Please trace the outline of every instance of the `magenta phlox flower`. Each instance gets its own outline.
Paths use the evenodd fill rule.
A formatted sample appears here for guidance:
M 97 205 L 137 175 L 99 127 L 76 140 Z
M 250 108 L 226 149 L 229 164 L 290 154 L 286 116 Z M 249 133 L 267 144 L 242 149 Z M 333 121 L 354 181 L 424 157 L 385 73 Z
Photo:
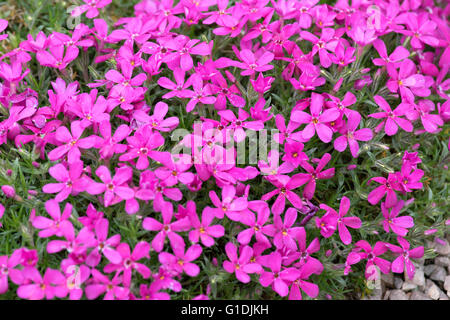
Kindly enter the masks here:
M 249 283 L 251 279 L 248 274 L 259 273 L 262 269 L 260 264 L 251 261 L 253 254 L 253 250 L 250 246 L 246 245 L 242 246 L 239 251 L 240 254 L 238 258 L 237 248 L 232 242 L 228 242 L 225 247 L 226 254 L 229 260 L 224 261 L 223 267 L 227 272 L 231 273 L 235 273 L 237 279 L 241 282 L 245 283 Z
M 177 232 L 189 230 L 191 226 L 190 221 L 188 217 L 183 218 L 172 222 L 173 214 L 173 205 L 169 202 L 165 202 L 161 212 L 162 218 L 162 223 L 151 217 L 146 217 L 143 221 L 143 229 L 150 231 L 159 231 L 154 237 L 151 243 L 153 249 L 158 252 L 162 251 L 166 237 L 168 237 L 170 241 L 170 244 L 173 250 L 180 247 L 180 246 L 184 246 L 184 240 Z
M 410 216 L 406 216 L 398 217 L 399 214 L 404 205 L 404 200 L 400 200 L 389 210 L 383 201 L 381 204 L 381 208 L 382 214 L 384 218 L 383 223 L 383 227 L 386 232 L 388 232 L 391 230 L 398 235 L 404 237 L 408 232 L 408 228 L 412 228 L 414 225 L 414 219 Z
M 333 132 L 327 123 L 334 121 L 340 116 L 340 111 L 334 108 L 323 110 L 324 102 L 324 97 L 320 94 L 312 93 L 311 96 L 310 110 L 311 114 L 309 114 L 303 111 L 297 110 L 292 113 L 291 120 L 298 123 L 307 124 L 302 133 L 302 137 L 308 141 L 313 137 L 316 131 L 320 139 L 320 140 L 326 143 L 330 142 L 332 139 Z
M 415 267 L 411 260 L 412 259 L 419 259 L 423 257 L 424 253 L 424 247 L 422 246 L 412 249 L 410 249 L 410 243 L 402 237 L 398 236 L 397 240 L 401 247 L 394 245 L 390 244 L 386 244 L 389 250 L 398 255 L 398 256 L 392 263 L 391 268 L 392 272 L 397 273 L 404 273 L 405 269 L 409 279 L 412 280 L 414 276 L 415 272 Z

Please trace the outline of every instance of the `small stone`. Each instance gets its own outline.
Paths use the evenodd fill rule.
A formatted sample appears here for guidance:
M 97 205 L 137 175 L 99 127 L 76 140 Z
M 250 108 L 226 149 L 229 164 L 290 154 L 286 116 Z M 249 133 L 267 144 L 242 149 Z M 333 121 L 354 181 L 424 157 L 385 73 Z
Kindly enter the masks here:
M 402 290 L 406 292 L 409 291 L 413 290 L 417 288 L 417 285 L 409 281 L 406 281 L 403 283 Z
M 382 292 L 381 288 L 377 288 L 373 290 L 372 291 L 370 297 L 368 297 L 370 301 L 371 300 L 382 300 Z
M 437 266 L 436 266 L 435 270 L 431 273 L 430 277 L 431 279 L 436 281 L 440 281 L 444 282 L 445 281 L 446 273 L 445 269 L 443 267 Z
M 439 300 L 450 300 L 448 296 L 441 290 L 440 291 L 440 295 Z
M 391 292 L 390 290 L 387 290 L 383 298 L 383 300 L 388 300 Z
M 429 297 L 434 300 L 438 300 L 440 296 L 440 291 L 439 289 L 433 281 L 427 280 L 427 288 L 426 292 Z
M 401 290 L 392 290 L 389 296 L 389 300 L 408 300 L 406 293 Z
M 437 258 L 436 256 L 434 263 L 439 266 L 446 267 L 450 266 L 450 257 L 438 256 Z
M 448 292 L 450 292 L 450 275 L 448 276 L 446 276 L 443 287 L 444 287 L 444 289 Z
M 434 271 L 436 267 L 437 266 L 433 264 L 431 265 L 426 265 L 424 268 L 424 272 L 426 276 L 430 276 L 433 271 Z
M 447 240 L 443 240 L 444 244 L 436 243 L 435 247 L 435 251 L 439 254 L 443 256 L 447 256 L 450 255 L 450 245 L 448 241 Z
M 394 285 L 396 289 L 401 289 L 401 288 L 403 284 L 403 280 L 401 278 L 397 277 L 395 277 L 394 280 Z
M 427 240 L 426 241 L 425 247 L 428 249 L 429 248 L 434 249 L 436 245 L 437 244 L 433 241 Z
M 392 272 L 391 272 L 387 274 L 383 274 L 381 275 L 381 279 L 385 284 L 386 286 L 390 288 L 394 288 L 394 276 Z
M 421 269 L 416 269 L 412 282 L 414 284 L 418 286 L 424 286 L 425 284 L 425 278 L 424 271 Z
M 417 290 L 415 290 L 411 293 L 410 300 L 433 300 L 431 299 L 423 293 Z

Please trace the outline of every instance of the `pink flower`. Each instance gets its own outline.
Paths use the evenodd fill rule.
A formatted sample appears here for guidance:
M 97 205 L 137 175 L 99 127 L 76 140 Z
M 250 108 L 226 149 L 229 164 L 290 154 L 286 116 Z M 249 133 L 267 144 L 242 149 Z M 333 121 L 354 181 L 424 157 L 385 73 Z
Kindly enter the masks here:
M 394 253 L 399 255 L 392 263 L 392 272 L 397 273 L 403 273 L 406 267 L 406 272 L 410 280 L 412 280 L 414 276 L 415 272 L 415 267 L 413 263 L 412 263 L 410 259 L 419 259 L 423 257 L 424 253 L 424 247 L 422 246 L 415 248 L 410 250 L 410 246 L 409 242 L 398 235 L 397 240 L 401 247 L 395 245 L 389 244 L 385 245 Z
M 292 142 L 300 142 L 302 141 L 301 132 L 292 133 L 300 126 L 300 123 L 290 120 L 287 127 L 286 128 L 286 123 L 284 118 L 282 114 L 277 114 L 275 117 L 275 123 L 277 128 L 280 132 L 279 133 L 275 133 L 274 137 L 273 137 L 276 142 L 280 144 L 284 144 L 285 140 L 289 143 Z
M 301 31 L 300 34 L 301 38 L 312 43 L 313 47 L 311 54 L 313 56 L 317 53 L 319 53 L 320 63 L 324 68 L 330 67 L 332 63 L 332 54 L 328 51 L 334 51 L 338 42 L 333 38 L 335 31 L 330 28 L 323 28 L 320 39 L 314 35 L 307 31 Z
M 272 212 L 277 215 L 281 214 L 285 208 L 286 197 L 293 206 L 298 209 L 301 209 L 303 206 L 302 202 L 300 198 L 296 193 L 292 191 L 305 183 L 303 179 L 297 175 L 290 177 L 286 175 L 279 175 L 269 180 L 277 189 L 265 194 L 261 198 L 262 201 L 267 201 L 273 197 L 273 196 L 278 195 L 272 206 Z
M 65 285 L 68 292 L 69 298 L 71 300 L 79 300 L 82 298 L 83 292 L 81 285 L 87 281 L 91 274 L 90 268 L 84 265 L 79 266 L 75 265 L 70 265 L 65 267 L 64 274 L 66 278 Z
M 63 213 L 61 214 L 59 203 L 55 200 L 48 200 L 45 204 L 45 208 L 48 213 L 52 219 L 47 218 L 42 216 L 38 216 L 33 219 L 32 223 L 33 227 L 38 229 L 42 229 L 39 233 L 39 237 L 46 238 L 55 235 L 59 237 L 63 236 L 63 228 L 67 228 L 70 223 L 68 220 L 70 218 L 72 211 L 72 206 L 70 203 L 66 203 Z
M 250 81 L 253 87 L 256 92 L 260 93 L 260 98 L 262 95 L 262 94 L 270 90 L 272 82 L 276 79 L 272 77 L 264 77 L 262 73 L 261 72 L 258 76 L 258 78 L 256 80 L 250 79 Z
M 178 232 L 190 230 L 191 225 L 188 217 L 183 218 L 176 221 L 172 222 L 173 212 L 173 207 L 172 203 L 168 202 L 164 202 L 164 206 L 161 212 L 163 223 L 161 223 L 155 219 L 150 217 L 146 217 L 143 221 L 143 229 L 150 231 L 159 231 L 154 237 L 151 243 L 154 250 L 158 252 L 161 252 L 164 246 L 164 242 L 167 236 L 169 238 L 172 249 L 175 250 L 181 246 L 184 246 L 184 242 L 182 237 L 176 233 Z
M 240 252 L 240 256 L 238 258 L 237 252 L 237 248 L 232 242 L 228 242 L 225 247 L 225 250 L 229 260 L 224 261 L 223 267 L 227 272 L 231 273 L 235 273 L 236 277 L 240 282 L 245 283 L 249 283 L 251 279 L 248 273 L 256 273 L 260 272 L 262 268 L 258 263 L 250 262 L 253 255 L 253 251 L 251 247 L 246 245 L 241 248 Z
M 202 254 L 202 249 L 199 244 L 195 244 L 190 247 L 185 251 L 185 246 L 183 241 L 183 245 L 179 246 L 173 248 L 174 254 L 172 254 L 165 252 L 161 252 L 158 257 L 161 264 L 168 266 L 168 268 L 172 269 L 179 274 L 184 271 L 188 276 L 194 277 L 198 275 L 201 269 L 195 264 L 191 262 L 195 260 Z
M 361 117 L 359 113 L 355 112 L 348 113 L 348 120 L 346 125 L 340 130 L 341 136 L 335 139 L 334 143 L 334 147 L 337 151 L 342 152 L 349 146 L 351 153 L 354 158 L 357 158 L 359 149 L 359 145 L 357 141 L 370 141 L 373 136 L 372 131 L 368 128 L 364 128 L 356 131 L 360 123 Z
M 252 51 L 247 49 L 243 49 L 243 50 L 239 52 L 239 57 L 243 62 L 236 63 L 236 67 L 240 68 L 245 70 L 240 73 L 244 76 L 250 75 L 254 75 L 256 71 L 257 72 L 262 72 L 270 70 L 274 68 L 274 66 L 268 64 L 274 59 L 274 55 L 272 52 L 266 51 L 257 58 Z
M 129 166 L 124 166 L 116 169 L 116 173 L 114 177 L 111 177 L 111 174 L 109 170 L 106 166 L 100 166 L 95 173 L 100 179 L 103 183 L 92 182 L 87 186 L 86 191 L 90 194 L 95 195 L 99 194 L 104 193 L 104 203 L 105 207 L 123 200 L 127 200 L 134 197 L 134 191 L 130 188 L 129 188 L 127 183 L 132 177 L 132 170 Z
M 275 233 L 273 238 L 273 242 L 279 250 L 285 246 L 289 249 L 296 251 L 297 247 L 295 240 L 297 236 L 297 233 L 302 229 L 299 227 L 292 227 L 297 219 L 297 210 L 293 208 L 289 208 L 286 212 L 284 217 L 285 219 L 283 224 L 280 215 L 275 215 L 274 219 L 274 223 Z
M 389 210 L 383 201 L 381 204 L 381 208 L 384 219 L 383 222 L 383 227 L 386 232 L 389 232 L 391 228 L 393 232 L 400 236 L 404 237 L 408 232 L 407 228 L 412 228 L 414 225 L 413 219 L 411 216 L 407 216 L 397 217 L 404 205 L 404 201 L 400 200 Z
M 414 107 L 416 111 L 417 115 L 413 115 L 414 120 L 419 116 L 425 131 L 432 133 L 437 133 L 438 127 L 443 125 L 444 123 L 443 119 L 437 114 L 430 114 L 435 108 L 434 103 L 430 100 L 420 100 Z
M 164 181 L 167 186 L 171 186 L 175 185 L 179 182 L 187 185 L 191 183 L 194 179 L 194 174 L 190 172 L 186 172 L 192 165 L 190 157 L 186 155 L 180 155 L 180 157 L 173 155 L 169 152 L 160 152 L 156 151 L 152 153 L 151 158 L 156 161 L 162 164 L 163 166 L 156 169 L 155 172 L 156 177 Z
M 74 18 L 80 15 L 85 12 L 87 12 L 86 17 L 90 19 L 97 17 L 99 13 L 98 9 L 100 9 L 110 4 L 112 0 L 85 0 L 86 5 L 82 5 L 77 7 L 72 10 L 71 14 Z
M 96 142 L 97 136 L 91 136 L 84 138 L 80 138 L 82 135 L 84 130 L 81 125 L 81 121 L 75 121 L 71 123 L 71 127 L 72 135 L 66 127 L 62 126 L 57 129 L 55 137 L 62 145 L 52 150 L 48 155 L 49 160 L 54 161 L 62 158 L 67 153 L 69 164 L 79 160 L 81 155 L 80 149 L 88 149 L 93 147 Z
M 416 49 L 423 49 L 425 44 L 430 46 L 435 47 L 439 45 L 439 39 L 435 37 L 435 30 L 437 26 L 435 22 L 429 19 L 429 14 L 425 12 L 419 14 L 411 12 L 407 12 L 402 17 L 408 28 L 405 30 L 399 30 L 398 32 L 410 37 L 411 37 L 411 44 L 412 48 Z
M 0 295 L 6 293 L 8 290 L 8 277 L 14 284 L 20 285 L 23 280 L 23 276 L 21 271 L 14 268 L 20 264 L 22 258 L 22 254 L 20 250 L 15 250 L 10 257 L 6 256 L 0 256 L 0 271 L 1 269 L 0 278 Z
M 169 108 L 167 104 L 163 102 L 159 102 L 154 106 L 153 113 L 150 117 L 148 113 L 141 110 L 136 110 L 133 114 L 134 119 L 138 122 L 144 125 L 149 125 L 153 130 L 157 130 L 163 132 L 168 132 L 174 129 L 179 123 L 178 117 L 171 117 L 164 119 L 168 112 Z
M 225 228 L 221 225 L 211 225 L 212 222 L 215 216 L 214 210 L 206 206 L 203 210 L 201 218 L 202 220 L 200 221 L 194 208 L 192 214 L 189 214 L 189 217 L 193 230 L 189 232 L 189 239 L 192 243 L 196 243 L 200 240 L 203 245 L 207 247 L 213 246 L 215 242 L 213 238 L 219 238 L 225 235 Z M 188 201 L 187 206 L 195 206 L 195 202 L 191 201 Z
M 336 229 L 337 225 L 337 214 L 335 214 L 331 212 L 327 212 L 322 218 L 316 217 L 315 222 L 316 222 L 316 226 L 320 229 L 320 232 L 323 237 L 327 238 L 331 237 L 334 233 Z
M 386 85 L 391 92 L 395 92 L 399 91 L 402 98 L 413 103 L 415 96 L 424 97 L 430 96 L 431 92 L 428 88 L 431 84 L 428 84 L 424 76 L 416 73 L 416 68 L 415 63 L 408 59 L 404 59 L 400 64 L 399 71 L 395 66 L 389 65 L 388 66 L 387 70 L 390 77 Z
M 299 110 L 293 111 L 291 118 L 291 120 L 299 123 L 303 123 L 308 125 L 302 130 L 302 136 L 305 140 L 309 141 L 313 137 L 316 132 L 321 140 L 326 143 L 330 142 L 332 139 L 333 131 L 325 124 L 333 121 L 337 119 L 340 115 L 339 111 L 335 109 L 328 109 L 323 111 L 324 98 L 321 94 L 311 93 L 311 102 L 310 107 L 311 115 Z
M 279 252 L 275 251 L 269 255 L 265 261 L 264 266 L 269 268 L 271 270 L 262 272 L 259 280 L 261 285 L 265 287 L 272 285 L 272 289 L 277 292 L 280 296 L 284 297 L 289 294 L 289 290 L 288 283 L 296 280 L 300 275 L 300 271 L 295 268 L 285 268 L 281 271 L 281 266 L 282 260 L 281 256 Z
M 137 87 L 142 85 L 147 78 L 147 76 L 145 73 L 141 73 L 133 77 L 132 76 L 134 66 L 122 61 L 120 63 L 122 74 L 116 70 L 112 69 L 105 74 L 105 78 L 110 81 L 116 83 L 115 87 L 118 89 L 123 89 L 129 86 Z
M 245 106 L 246 102 L 244 98 L 242 98 L 241 93 L 235 84 L 228 86 L 226 79 L 220 73 L 216 73 L 211 79 L 212 82 L 211 87 L 212 90 L 217 96 L 215 103 L 215 108 L 218 110 L 222 110 L 226 109 L 227 101 L 231 103 L 233 106 L 241 108 Z
M 67 222 L 63 222 L 68 226 L 62 229 L 63 236 L 66 240 L 53 240 L 47 243 L 47 253 L 54 253 L 59 252 L 66 249 L 69 254 L 83 255 L 86 253 L 86 249 L 95 245 L 95 239 L 94 235 L 88 228 L 84 228 L 79 231 L 77 236 L 74 231 L 73 225 Z
M 372 249 L 372 246 L 365 240 L 361 240 L 355 243 L 355 248 L 353 252 L 358 254 L 360 258 L 357 262 L 363 259 L 367 259 L 366 269 L 365 273 L 366 279 L 373 279 L 374 275 L 376 275 L 376 269 L 372 267 L 375 265 L 379 267 L 382 273 L 387 274 L 390 272 L 391 264 L 390 262 L 384 259 L 378 257 L 386 252 L 388 248 L 386 243 L 381 242 L 377 242 Z
M 50 168 L 49 171 L 50 175 L 60 183 L 50 183 L 43 186 L 43 192 L 48 193 L 58 193 L 55 198 L 56 202 L 61 202 L 67 198 L 71 194 L 75 195 L 85 190 L 88 182 L 83 175 L 83 161 L 77 161 L 69 164 L 69 170 L 67 170 L 65 166 L 61 164 L 58 164 Z
M 49 50 L 50 52 L 43 50 L 37 51 L 36 57 L 38 61 L 41 65 L 59 69 L 60 70 L 65 69 L 69 64 L 71 62 L 76 59 L 79 53 L 78 48 L 74 47 L 68 47 L 65 52 L 65 46 L 58 41 L 50 41 Z
M 293 176 L 297 181 L 299 181 L 300 185 L 307 184 L 303 191 L 303 196 L 308 199 L 312 199 L 314 195 L 316 187 L 316 181 L 322 179 L 329 179 L 334 176 L 335 168 L 331 168 L 321 171 L 327 164 L 331 160 L 331 156 L 329 153 L 325 153 L 318 163 L 318 164 L 315 170 L 307 161 L 303 161 L 299 164 L 309 173 L 300 173 Z
M 201 76 L 195 73 L 192 77 L 192 86 L 194 90 L 194 93 L 191 99 L 186 106 L 186 111 L 191 112 L 195 107 L 198 103 L 207 104 L 213 104 L 216 100 L 216 98 L 212 96 L 212 92 L 211 88 L 209 84 L 203 85 L 203 81 Z
M 402 163 L 401 171 L 397 173 L 397 178 L 400 188 L 405 192 L 411 192 L 416 189 L 422 189 L 424 185 L 420 181 L 424 174 L 423 170 L 419 169 L 415 169 L 410 163 Z
M 107 100 L 103 96 L 99 96 L 96 100 L 97 90 L 92 90 L 90 94 L 85 93 L 81 94 L 75 99 L 69 100 L 66 104 L 74 114 L 78 116 L 81 120 L 81 127 L 86 128 L 94 124 L 94 131 L 96 131 L 98 126 L 101 122 L 110 120 L 110 115 L 106 112 L 108 105 Z
M 4 214 L 5 208 L 1 203 L 0 205 L 0 219 L 2 218 Z M 0 227 L 2 227 L 2 223 L 0 221 Z
M 164 45 L 175 52 L 171 52 L 164 56 L 163 61 L 167 63 L 172 70 L 178 67 L 185 71 L 190 71 L 193 67 L 193 60 L 191 54 L 203 56 L 211 55 L 211 48 L 213 43 L 209 44 L 205 42 L 198 43 L 201 40 L 195 39 L 190 40 L 188 36 L 180 35 L 176 37 L 171 39 L 164 43 Z
M 305 264 L 310 264 L 314 268 L 314 273 L 319 274 L 323 271 L 323 266 L 321 262 L 317 259 L 311 256 L 314 253 L 320 250 L 320 242 L 318 238 L 313 239 L 307 247 L 306 238 L 306 232 L 304 227 L 301 227 L 296 234 L 296 239 L 298 243 L 298 251 L 299 261 L 295 265 L 296 267 L 301 266 Z
M 257 218 L 252 212 L 251 214 L 243 215 L 239 221 L 243 224 L 249 226 L 249 228 L 242 231 L 238 234 L 237 239 L 239 243 L 244 245 L 249 244 L 253 236 L 255 236 L 256 241 L 261 243 L 270 244 L 270 242 L 267 236 L 273 236 L 274 232 L 273 226 L 264 226 L 268 220 L 270 216 L 270 211 L 268 206 L 261 206 L 257 211 Z
M 91 267 L 96 267 L 100 262 L 103 254 L 111 263 L 119 264 L 122 258 L 120 254 L 115 249 L 120 242 L 121 236 L 118 234 L 112 236 L 108 238 L 109 221 L 104 218 L 100 218 L 95 225 L 94 230 L 96 238 L 96 242 L 92 244 L 94 248 L 89 254 L 86 259 L 86 264 Z
M 223 219 L 225 213 L 229 219 L 236 221 L 239 221 L 240 217 L 240 212 L 246 209 L 248 205 L 246 197 L 239 197 L 235 198 L 236 192 L 235 187 L 227 185 L 222 188 L 222 201 L 220 200 L 215 191 L 211 190 L 209 193 L 209 196 L 212 202 L 216 207 L 213 211 L 218 219 Z
M 289 295 L 289 300 L 302 300 L 301 291 L 304 291 L 308 296 L 312 298 L 316 298 L 319 292 L 319 287 L 317 284 L 307 281 L 306 281 L 313 273 L 317 273 L 317 265 L 308 262 L 300 267 L 298 276 L 292 283 Z
M 380 58 L 373 59 L 373 64 L 377 66 L 386 66 L 392 63 L 396 68 L 400 63 L 401 61 L 409 57 L 410 54 L 408 50 L 402 46 L 397 46 L 392 53 L 388 57 L 385 43 L 380 39 L 376 39 L 373 43 L 374 48 L 376 49 L 380 56 Z
M 397 175 L 389 173 L 388 178 L 381 177 L 377 177 L 371 178 L 368 182 L 369 184 L 372 180 L 382 185 L 379 186 L 370 192 L 368 196 L 368 201 L 373 205 L 377 204 L 383 197 L 387 194 L 385 203 L 387 208 L 391 208 L 395 205 L 397 201 L 397 197 L 395 191 L 398 190 L 398 186 Z
M 126 151 L 127 145 L 118 143 L 122 141 L 130 135 L 131 129 L 127 125 L 123 124 L 117 127 L 117 128 L 113 136 L 111 130 L 111 125 L 110 121 L 106 120 L 100 123 L 99 128 L 102 138 L 99 137 L 97 140 L 96 146 L 99 150 L 100 155 L 102 159 L 107 159 L 111 158 L 114 154 L 118 153 L 122 153 Z
M 238 111 L 238 119 L 235 115 L 231 110 L 224 110 L 217 112 L 223 121 L 223 119 L 230 123 L 229 128 L 234 130 L 233 134 L 234 140 L 238 143 L 244 140 L 246 136 L 244 129 L 247 129 L 257 131 L 264 129 L 264 124 L 261 120 L 251 121 L 245 121 L 251 116 L 247 112 L 240 108 Z
M 138 261 L 144 258 L 150 259 L 149 252 L 150 246 L 147 242 L 143 241 L 137 243 L 132 253 L 129 246 L 127 243 L 122 243 L 117 246 L 116 251 L 121 255 L 121 259 L 120 263 L 115 264 L 113 263 L 106 265 L 103 272 L 109 273 L 114 272 L 119 273 L 123 273 L 123 283 L 125 287 L 129 287 L 131 284 L 131 279 L 133 270 L 136 270 L 144 279 L 148 279 L 150 277 L 151 273 L 150 269 L 142 263 L 138 263 Z
M 85 287 L 85 292 L 87 299 L 91 300 L 95 299 L 104 293 L 105 293 L 103 300 L 113 300 L 117 299 L 120 300 L 124 300 L 128 297 L 129 293 L 129 289 L 121 286 L 122 282 L 122 277 L 118 274 L 115 275 L 111 281 L 107 276 L 106 276 L 101 273 L 96 269 L 92 269 L 92 282 Z
M 6 29 L 8 25 L 8 21 L 4 19 L 0 19 L 0 32 L 2 32 Z M 7 38 L 8 36 L 8 34 L 3 34 L 1 35 L 0 36 L 0 41 L 1 41 Z
M 2 193 L 8 198 L 14 198 L 16 196 L 16 192 L 14 187 L 10 185 L 2 185 L 1 188 Z
M 65 283 L 66 279 L 60 271 L 48 268 L 45 273 L 43 278 L 35 268 L 32 272 L 28 273 L 27 278 L 32 283 L 24 284 L 20 285 L 17 291 L 17 294 L 20 298 L 25 299 L 33 300 L 52 299 L 56 296 L 56 297 L 61 298 L 65 297 L 68 293 L 65 287 Z
M 171 90 L 172 91 L 162 96 L 163 99 L 168 99 L 173 97 L 184 98 L 192 98 L 194 95 L 194 91 L 186 89 L 191 86 L 194 79 L 193 76 L 189 77 L 185 82 L 185 71 L 179 68 L 172 71 L 175 79 L 175 83 L 166 77 L 162 77 L 158 79 L 158 85 L 164 88 Z
M 371 114 L 368 116 L 377 119 L 386 118 L 376 127 L 375 131 L 378 133 L 385 124 L 385 131 L 387 135 L 391 136 L 396 134 L 399 126 L 404 130 L 408 132 L 412 132 L 413 128 L 411 122 L 401 117 L 408 113 L 408 106 L 404 104 L 401 104 L 393 111 L 385 99 L 377 95 L 373 97 L 375 101 L 380 107 L 384 112 L 382 112 Z
M 161 289 L 163 289 L 161 283 L 157 281 L 154 281 L 148 286 L 142 283 L 139 287 L 141 298 L 141 300 L 170 300 L 170 296 L 168 293 L 164 292 L 160 292 Z
M 138 158 L 136 165 L 137 170 L 144 170 L 148 168 L 149 164 L 148 157 L 152 154 L 153 150 L 164 144 L 164 139 L 159 132 L 152 132 L 151 127 L 145 126 L 135 132 L 134 136 L 128 137 L 127 140 L 129 148 L 128 152 L 120 156 L 119 159 L 121 161 L 129 161 L 133 159 Z
M 229 0 L 218 0 L 217 3 L 218 11 L 207 12 L 206 11 L 205 16 L 209 16 L 204 20 L 202 22 L 203 24 L 207 24 L 207 25 L 215 23 L 221 26 L 226 25 L 232 24 L 238 21 L 228 14 L 232 11 L 228 9 L 227 8 L 229 4 Z
M 352 228 L 357 229 L 361 227 L 361 220 L 357 217 L 345 217 L 350 207 L 350 201 L 347 197 L 343 196 L 341 200 L 339 210 L 339 214 L 333 209 L 324 204 L 320 204 L 320 208 L 327 211 L 327 214 L 331 214 L 337 217 L 337 227 L 341 241 L 346 245 L 350 244 L 352 240 L 351 235 L 347 228 L 348 227 Z

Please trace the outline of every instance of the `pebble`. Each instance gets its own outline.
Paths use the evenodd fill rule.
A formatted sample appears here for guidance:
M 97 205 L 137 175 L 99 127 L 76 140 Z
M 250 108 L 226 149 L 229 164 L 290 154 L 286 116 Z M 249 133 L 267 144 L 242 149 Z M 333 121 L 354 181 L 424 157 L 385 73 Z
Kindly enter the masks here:
M 372 289 L 371 295 L 366 297 L 366 298 L 362 300 L 381 300 L 382 298 L 382 292 L 381 288 L 377 288 L 373 290 Z
M 441 290 L 440 291 L 440 295 L 439 300 L 450 300 L 448 296 Z
M 410 291 L 413 290 L 417 288 L 417 285 L 409 281 L 406 281 L 403 283 L 402 290 L 406 292 L 406 291 Z
M 395 277 L 394 280 L 394 286 L 396 289 L 400 289 L 401 288 L 403 284 L 403 280 L 401 278 L 397 277 Z
M 432 273 L 431 272 L 430 279 L 437 281 L 440 281 L 445 282 L 446 272 L 444 268 L 445 267 L 437 266 L 436 267 Z
M 448 241 L 447 240 L 443 240 L 445 244 L 443 245 L 439 243 L 436 243 L 435 247 L 435 251 L 439 254 L 443 256 L 447 256 L 450 255 L 450 245 Z
M 447 292 L 448 295 L 450 292 L 450 275 L 449 275 L 447 276 L 446 276 L 443 287 L 444 287 L 444 288 Z
M 427 280 L 427 287 L 426 292 L 429 297 L 434 300 L 438 300 L 440 296 L 440 291 L 438 287 L 431 280 Z
M 431 273 L 435 270 L 436 266 L 437 265 L 431 264 L 433 265 L 426 265 L 424 268 L 424 272 L 426 276 L 430 276 Z
M 444 267 L 446 267 L 450 266 L 450 257 L 438 256 L 440 257 L 436 257 L 434 261 L 436 265 Z
M 425 284 L 425 275 L 423 270 L 421 269 L 416 269 L 414 276 L 413 280 L 412 278 L 412 283 L 418 286 L 424 286 Z
M 408 300 L 406 293 L 401 290 L 395 289 L 397 290 L 392 290 L 389 295 L 389 300 Z
M 394 288 L 395 285 L 394 276 L 392 272 L 391 272 L 387 274 L 382 274 L 381 276 L 381 280 L 385 283 L 387 287 L 392 288 Z
M 422 292 L 417 290 L 414 290 L 411 295 L 410 298 L 410 300 L 433 300 L 430 298 Z

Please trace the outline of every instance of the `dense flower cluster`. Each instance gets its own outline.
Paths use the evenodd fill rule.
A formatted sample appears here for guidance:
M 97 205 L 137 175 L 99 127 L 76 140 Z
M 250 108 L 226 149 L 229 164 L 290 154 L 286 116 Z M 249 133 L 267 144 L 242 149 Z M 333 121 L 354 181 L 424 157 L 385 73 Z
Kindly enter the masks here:
M 364 222 L 346 195 L 333 204 L 316 203 L 316 185 L 335 176 L 333 155 L 345 153 L 357 159 L 376 135 L 394 136 L 400 132 L 435 133 L 450 119 L 449 81 L 446 77 L 450 66 L 450 28 L 447 23 L 449 7 L 442 9 L 429 0 L 368 0 L 356 1 L 338 0 L 335 5 L 320 4 L 318 0 L 190 1 L 143 0 L 134 7 L 135 16 L 119 19 L 112 30 L 98 15 L 112 0 L 89 1 L 72 12 L 73 17 L 85 14 L 87 24 L 79 24 L 73 32 L 30 35 L 19 47 L 0 57 L 0 102 L 7 114 L 0 123 L 0 144 L 14 143 L 17 149 L 30 144 L 42 162 L 51 161 L 44 187 L 29 195 L 49 201 L 30 213 L 30 222 L 40 238 L 49 238 L 45 251 L 61 259 L 59 268 L 40 271 L 38 250 L 22 247 L 0 257 L 0 294 L 7 292 L 11 282 L 18 286 L 17 296 L 24 299 L 80 298 L 129 299 L 170 299 L 171 292 L 181 292 L 184 278 L 198 276 L 204 251 L 216 245 L 227 255 L 218 267 L 235 276 L 240 283 L 259 282 L 262 287 L 271 287 L 279 296 L 302 300 L 303 293 L 315 299 L 320 287 L 309 278 L 322 273 L 325 265 L 315 256 L 323 242 L 334 235 L 349 249 L 342 272 L 348 274 L 356 263 L 366 260 L 366 278 L 373 279 L 376 265 L 382 273 L 397 272 L 415 275 L 411 259 L 422 258 L 424 247 L 411 248 L 405 237 L 414 225 L 413 217 L 401 214 L 410 193 L 423 188 L 419 154 L 405 150 L 401 166 L 386 176 L 370 177 L 371 190 L 366 201 L 378 207 L 383 219 L 379 232 L 396 233 L 398 243 L 354 241 L 352 230 L 363 228 Z M 279 129 L 271 138 L 276 147 L 255 165 L 241 166 L 237 160 L 237 146 L 225 147 L 231 142 L 240 143 L 252 134 L 271 128 Z M 111 227 L 111 220 L 101 209 L 113 206 L 139 218 L 141 241 L 132 245 Z M 90 83 L 70 82 L 69 66 L 95 52 L 92 64 L 106 71 Z M 40 97 L 24 80 L 36 63 L 56 73 L 47 97 Z M 299 97 L 294 106 L 283 105 L 283 113 L 272 106 L 268 97 L 276 83 Z M 189 152 L 172 153 L 171 135 L 188 114 L 198 121 L 176 146 Z M 354 92 L 339 90 L 348 83 L 356 91 L 375 85 L 385 88 L 368 102 L 359 101 Z M 272 186 L 259 197 L 251 192 L 257 178 Z M 68 200 L 84 194 L 93 202 L 85 209 Z M 2 185 L 3 195 L 23 202 L 11 185 Z M 193 195 L 202 191 L 210 205 L 200 207 Z M 360 64 L 371 49 L 377 54 L 365 69 Z M 328 82 L 335 89 L 326 93 L 321 88 Z M 319 155 L 317 145 L 331 146 Z M 0 219 L 9 210 L 0 204 Z M 146 279 L 137 292 L 135 280 Z M 197 40 L 194 30 L 207 30 Z M 0 33 L 9 25 L 0 19 Z M 224 227 L 238 224 L 238 233 Z M 160 268 L 149 269 L 149 259 Z M 149 92 L 157 98 L 148 103 Z M 439 100 L 426 98 L 437 93 Z M 195 298 L 208 299 L 207 294 Z

